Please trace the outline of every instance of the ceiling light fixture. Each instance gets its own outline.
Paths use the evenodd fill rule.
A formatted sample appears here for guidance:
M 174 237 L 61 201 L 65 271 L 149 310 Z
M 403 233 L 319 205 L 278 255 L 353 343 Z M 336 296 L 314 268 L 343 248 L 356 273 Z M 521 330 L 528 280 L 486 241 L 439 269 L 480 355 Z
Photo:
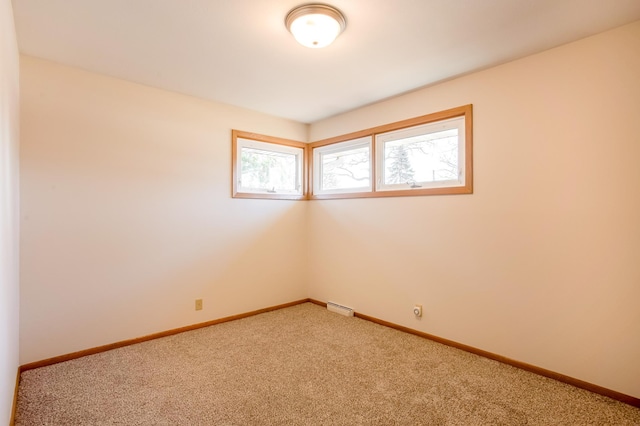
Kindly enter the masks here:
M 285 24 L 287 28 L 298 42 L 304 46 L 312 48 L 320 48 L 325 47 L 332 43 L 337 37 L 346 27 L 346 20 L 343 14 L 337 9 L 327 5 L 321 4 L 305 4 L 291 10 L 287 15 L 285 20 Z

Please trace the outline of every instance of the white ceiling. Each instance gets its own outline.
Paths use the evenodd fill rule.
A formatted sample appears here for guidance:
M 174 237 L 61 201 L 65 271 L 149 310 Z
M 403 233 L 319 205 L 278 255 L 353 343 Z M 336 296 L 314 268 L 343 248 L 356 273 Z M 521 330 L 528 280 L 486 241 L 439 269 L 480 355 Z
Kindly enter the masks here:
M 347 28 L 334 44 L 324 49 L 308 49 L 297 44 L 283 25 L 288 11 L 307 0 L 12 0 L 20 51 L 25 54 L 148 85 L 255 110 L 308 123 L 449 78 L 512 60 L 640 19 L 640 0 L 326 0 L 347 17 Z

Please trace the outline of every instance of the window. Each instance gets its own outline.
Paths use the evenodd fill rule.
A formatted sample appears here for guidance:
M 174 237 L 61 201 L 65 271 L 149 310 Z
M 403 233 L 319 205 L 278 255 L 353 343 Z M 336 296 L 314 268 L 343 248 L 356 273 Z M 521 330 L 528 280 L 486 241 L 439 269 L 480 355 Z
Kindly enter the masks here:
M 465 146 L 464 117 L 451 119 L 378 134 L 376 140 L 378 179 L 376 183 L 376 190 L 381 191 L 425 188 L 464 187 L 465 179 L 464 160 Z
M 305 199 L 304 161 L 305 143 L 297 142 L 233 130 L 232 135 L 233 169 L 233 197 L 244 198 Z
M 261 198 L 294 200 L 402 196 L 461 194 L 473 194 L 472 151 L 472 104 L 363 130 L 309 144 L 236 130 L 232 130 L 232 196 L 236 198 Z
M 444 194 L 468 194 L 473 192 L 472 157 L 472 105 L 467 105 L 448 110 L 353 133 L 310 144 L 312 155 L 312 199 L 427 195 Z
M 314 164 L 316 164 L 314 178 L 314 194 L 335 194 L 370 191 L 372 187 L 371 164 L 371 137 L 364 137 L 318 148 L 314 150 Z

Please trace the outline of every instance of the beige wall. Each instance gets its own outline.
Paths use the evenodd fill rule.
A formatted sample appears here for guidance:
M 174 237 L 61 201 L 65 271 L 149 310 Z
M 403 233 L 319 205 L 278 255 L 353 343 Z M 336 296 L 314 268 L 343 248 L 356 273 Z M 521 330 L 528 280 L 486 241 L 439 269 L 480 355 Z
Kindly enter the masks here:
M 21 168 L 22 222 L 20 362 L 26 363 L 122 340 L 275 305 L 307 297 L 305 283 L 307 266 L 305 222 L 307 202 L 231 199 L 230 166 L 231 128 L 301 140 L 307 137 L 307 125 L 117 80 L 25 56 L 21 58 L 22 98 L 22 137 Z M 204 298 L 204 311 L 194 311 L 194 299 Z
M 19 146 L 19 60 L 13 20 L 13 14 L 10 0 L 0 0 L 0 424 L 9 424 L 15 387 L 19 355 L 19 179 L 18 172 L 19 160 L 18 156 Z
M 310 297 L 353 306 L 357 311 L 613 389 L 640 398 L 640 166 L 640 21 L 636 23 L 533 56 L 444 83 L 313 124 L 311 141 L 470 103 L 474 104 L 474 195 L 319 201 L 310 203 L 308 230 L 310 234 Z M 424 304 L 424 318 L 416 321 L 411 312 L 414 303 Z

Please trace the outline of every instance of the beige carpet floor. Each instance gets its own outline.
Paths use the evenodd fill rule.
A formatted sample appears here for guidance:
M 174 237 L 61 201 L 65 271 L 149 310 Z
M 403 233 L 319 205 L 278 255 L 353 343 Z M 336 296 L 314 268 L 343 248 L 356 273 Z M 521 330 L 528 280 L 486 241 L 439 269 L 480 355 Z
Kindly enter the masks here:
M 18 396 L 17 425 L 640 425 L 640 409 L 549 379 L 424 339 L 359 319 L 340 316 L 310 303 L 301 305 L 118 349 L 22 373 Z

